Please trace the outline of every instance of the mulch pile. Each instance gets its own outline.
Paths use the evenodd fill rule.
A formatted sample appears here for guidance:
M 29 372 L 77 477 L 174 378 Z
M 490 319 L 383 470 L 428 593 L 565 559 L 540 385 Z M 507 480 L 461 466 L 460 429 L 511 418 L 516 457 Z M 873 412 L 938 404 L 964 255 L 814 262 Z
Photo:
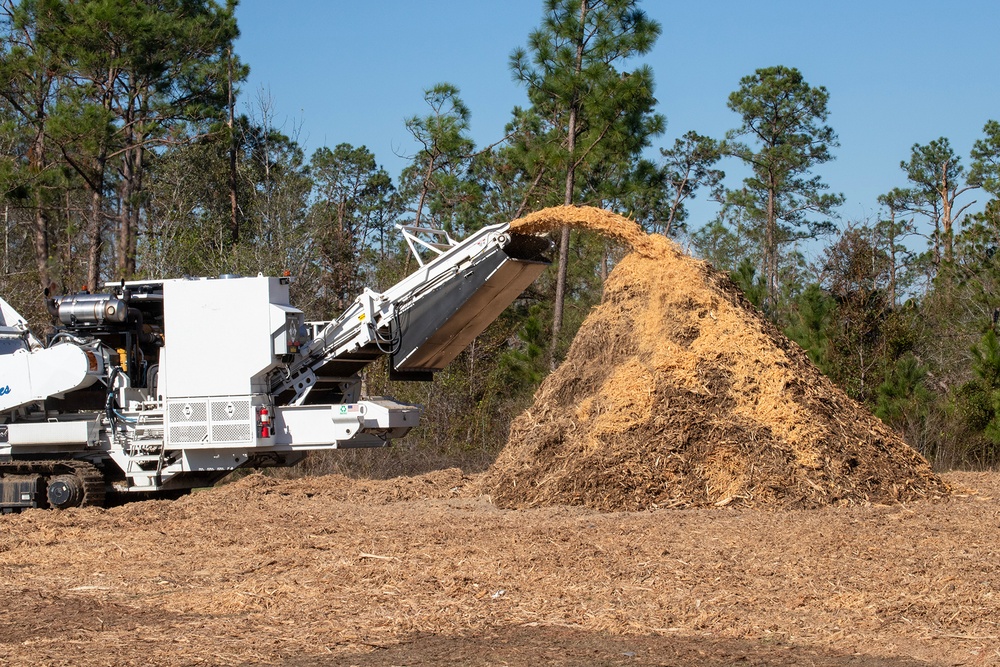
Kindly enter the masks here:
M 508 444 L 478 485 L 499 506 L 583 505 L 608 511 L 671 507 L 726 506 L 813 508 L 832 504 L 904 502 L 945 495 L 950 491 L 922 457 L 873 415 L 834 386 L 810 361 L 802 349 L 786 338 L 751 305 L 726 275 L 685 255 L 665 237 L 647 235 L 632 221 L 604 210 L 586 207 L 557 207 L 538 212 L 511 224 L 520 233 L 543 233 L 567 225 L 597 231 L 632 245 L 632 250 L 608 277 L 602 302 L 584 322 L 564 362 L 539 388 L 533 405 L 513 422 Z

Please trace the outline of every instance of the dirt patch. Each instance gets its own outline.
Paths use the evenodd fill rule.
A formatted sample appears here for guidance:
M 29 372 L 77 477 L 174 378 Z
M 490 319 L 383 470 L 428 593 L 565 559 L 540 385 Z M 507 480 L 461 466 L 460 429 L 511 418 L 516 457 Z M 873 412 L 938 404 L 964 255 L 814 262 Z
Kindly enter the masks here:
M 543 232 L 567 225 L 602 232 L 635 248 L 614 270 L 606 283 L 603 301 L 584 322 L 563 364 L 543 382 L 532 406 L 513 423 L 508 444 L 481 484 L 500 506 L 583 505 L 604 510 L 737 505 L 755 507 L 808 507 L 853 503 L 894 503 L 944 495 L 949 491 L 924 460 L 863 407 L 847 397 L 813 366 L 804 351 L 785 337 L 748 302 L 727 276 L 685 255 L 665 237 L 646 235 L 634 222 L 601 209 L 560 207 L 539 212 L 511 225 L 520 231 Z
M 404 665 L 411 667 L 419 666 L 458 665 L 465 667 L 498 667 L 511 665 L 582 666 L 588 667 L 689 665 L 703 667 L 772 667 L 808 665 L 812 667 L 927 667 L 924 661 L 838 653 L 785 644 L 780 641 L 765 642 L 715 639 L 710 637 L 646 636 L 618 636 L 604 632 L 589 632 L 557 627 L 529 626 L 501 628 L 484 634 L 451 636 L 421 635 L 405 638 L 397 645 L 377 647 L 375 651 L 340 657 L 287 662 L 288 667 Z

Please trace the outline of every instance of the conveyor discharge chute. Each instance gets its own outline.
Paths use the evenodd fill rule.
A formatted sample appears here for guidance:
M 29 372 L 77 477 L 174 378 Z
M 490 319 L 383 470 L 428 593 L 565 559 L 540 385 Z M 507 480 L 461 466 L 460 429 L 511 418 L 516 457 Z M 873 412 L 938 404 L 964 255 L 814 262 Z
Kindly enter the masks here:
M 395 371 L 405 373 L 438 371 L 442 369 L 472 343 L 539 275 L 549 263 L 541 254 L 550 246 L 547 240 L 528 235 L 503 234 L 498 243 L 466 265 L 458 268 L 453 277 L 403 307 L 398 315 L 399 337 L 398 348 L 393 355 L 392 366 Z
M 410 227 L 400 227 L 419 266 L 414 272 L 382 293 L 366 289 L 339 318 L 323 325 L 303 350 L 303 357 L 289 366 L 288 373 L 271 387 L 275 393 L 293 392 L 288 404 L 352 401 L 344 383 L 354 385 L 361 370 L 384 355 L 390 357 L 390 378 L 408 380 L 430 380 L 433 372 L 441 370 L 493 322 L 551 263 L 545 256 L 552 242 L 539 236 L 511 233 L 507 223 L 481 228 L 459 243 L 440 230 Z M 428 242 L 421 234 L 445 238 L 443 242 Z

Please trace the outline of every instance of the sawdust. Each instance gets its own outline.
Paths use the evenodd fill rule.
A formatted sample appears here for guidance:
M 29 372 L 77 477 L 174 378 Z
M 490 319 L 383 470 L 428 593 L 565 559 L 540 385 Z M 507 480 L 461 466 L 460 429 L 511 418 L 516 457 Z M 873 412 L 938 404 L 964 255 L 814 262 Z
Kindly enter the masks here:
M 635 222 L 604 210 L 585 207 L 559 207 L 540 211 L 511 224 L 520 232 L 543 233 L 567 225 L 602 233 L 631 245 L 634 250 L 614 269 L 605 286 L 604 299 L 583 324 L 563 364 L 539 388 L 533 406 L 513 422 L 508 444 L 481 484 L 497 504 L 508 507 L 579 503 L 604 510 L 723 505 L 812 507 L 857 502 L 893 503 L 946 494 L 948 489 L 923 458 L 859 404 L 848 398 L 812 365 L 802 350 L 779 332 L 743 296 L 727 276 L 686 255 L 666 237 L 646 235 Z

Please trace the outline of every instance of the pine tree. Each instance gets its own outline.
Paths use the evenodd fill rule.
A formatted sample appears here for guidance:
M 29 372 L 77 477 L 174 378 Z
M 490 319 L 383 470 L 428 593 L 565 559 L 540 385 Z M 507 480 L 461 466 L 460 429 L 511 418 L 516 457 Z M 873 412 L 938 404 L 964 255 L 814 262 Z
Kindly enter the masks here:
M 660 25 L 638 8 L 639 0 L 546 0 L 542 25 L 529 35 L 527 48 L 518 48 L 511 55 L 510 66 L 516 80 L 525 85 L 534 111 L 548 126 L 544 141 L 537 143 L 535 149 L 547 156 L 534 162 L 544 164 L 550 176 L 561 174 L 563 181 L 561 204 L 580 203 L 580 178 L 591 165 L 636 155 L 663 127 L 663 118 L 654 112 L 653 75 L 649 66 L 640 66 L 631 71 L 619 71 L 617 67 L 633 58 L 649 52 L 660 33 Z M 550 356 L 553 364 L 563 324 L 571 232 L 565 227 L 560 236 Z
M 740 80 L 740 87 L 729 96 L 728 106 L 741 117 L 741 127 L 729 132 L 725 146 L 726 152 L 744 161 L 753 173 L 744 180 L 744 187 L 727 192 L 727 206 L 738 208 L 759 227 L 761 240 L 762 273 L 767 285 L 766 309 L 773 310 L 779 290 L 779 260 L 781 246 L 831 230 L 828 218 L 843 200 L 841 195 L 826 193 L 828 186 L 810 172 L 816 167 L 833 159 L 830 149 L 838 146 L 836 134 L 827 124 L 829 95 L 825 87 L 811 87 L 797 69 L 777 66 L 760 69 Z M 751 139 L 754 145 L 740 142 L 743 137 Z

